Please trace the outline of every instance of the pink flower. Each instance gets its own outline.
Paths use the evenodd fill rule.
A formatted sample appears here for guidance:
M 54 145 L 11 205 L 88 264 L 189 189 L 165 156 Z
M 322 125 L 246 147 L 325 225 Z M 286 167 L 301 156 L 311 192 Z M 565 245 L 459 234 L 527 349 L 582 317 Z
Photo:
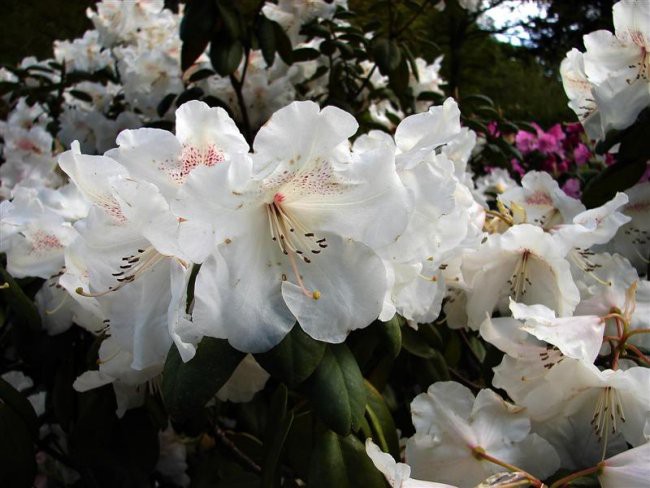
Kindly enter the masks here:
M 581 193 L 581 189 L 580 180 L 576 178 L 569 178 L 562 186 L 562 190 L 569 196 L 576 198 L 580 198 Z
M 522 177 L 526 172 L 526 170 L 521 166 L 520 162 L 516 159 L 512 159 L 511 161 L 512 169 L 513 172 L 518 174 Z
M 500 137 L 501 134 L 498 128 L 498 124 L 496 121 L 492 121 L 488 123 L 487 127 L 489 135 L 493 136 L 494 137 Z
M 516 145 L 518 150 L 524 154 L 537 150 L 537 143 L 536 136 L 532 133 L 520 130 L 516 135 L 515 139 Z
M 583 143 L 579 143 L 573 150 L 573 156 L 575 161 L 578 166 L 584 165 L 590 159 L 591 153 L 587 146 Z

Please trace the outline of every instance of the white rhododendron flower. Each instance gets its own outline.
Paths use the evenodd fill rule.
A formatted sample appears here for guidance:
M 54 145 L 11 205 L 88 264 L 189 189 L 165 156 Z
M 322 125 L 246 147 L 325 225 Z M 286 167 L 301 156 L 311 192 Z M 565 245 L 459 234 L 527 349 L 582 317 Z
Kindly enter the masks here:
M 446 484 L 427 481 L 423 481 L 410 478 L 411 470 L 410 465 L 396 462 L 390 454 L 382 452 L 378 446 L 369 438 L 365 442 L 366 452 L 376 467 L 385 477 L 391 488 L 454 488 L 453 486 Z
M 482 389 L 475 398 L 469 389 L 455 382 L 439 382 L 431 385 L 427 392 L 419 395 L 412 401 L 411 408 L 416 434 L 408 440 L 406 448 L 406 460 L 416 478 L 454 484 L 463 487 L 472 487 L 491 475 L 503 471 L 503 467 L 491 462 L 489 457 L 517 466 L 543 478 L 552 475 L 559 466 L 559 458 L 549 443 L 531 431 L 531 425 L 525 409 L 506 402 L 490 390 Z
M 627 486 L 644 486 L 650 479 L 650 441 L 642 445 L 602 461 L 599 465 L 598 475 L 598 479 L 603 488 L 613 488 Z
M 571 100 L 570 105 L 579 116 L 591 138 L 600 140 L 610 129 L 624 129 L 633 123 L 641 111 L 650 104 L 650 85 L 649 76 L 650 64 L 647 53 L 650 48 L 650 6 L 647 2 L 639 0 L 623 0 L 616 3 L 613 8 L 614 27 L 615 33 L 604 30 L 593 32 L 584 36 L 585 54 L 572 50 L 563 62 L 561 72 L 566 90 Z
M 297 319 L 302 328 L 314 338 L 330 342 L 342 342 L 351 330 L 367 326 L 380 314 L 386 284 L 386 273 L 380 257 L 372 250 L 391 243 L 405 227 L 410 207 L 406 192 L 395 170 L 393 148 L 386 144 L 360 154 L 350 152 L 347 140 L 357 128 L 354 119 L 341 110 L 331 107 L 321 110 L 312 102 L 296 102 L 276 113 L 256 136 L 253 157 L 243 157 L 226 164 L 198 168 L 189 175 L 175 202 L 174 210 L 194 228 L 203 227 L 203 234 L 215 247 L 197 275 L 192 316 L 195 327 L 204 335 L 228 339 L 235 347 L 251 352 L 267 350 L 281 340 Z M 387 212 L 396 217 L 387 222 L 380 218 Z
M 579 291 L 572 278 L 569 263 L 558 250 L 552 237 L 544 232 L 540 227 L 527 224 L 510 227 L 504 234 L 492 234 L 476 251 L 467 253 L 464 257 L 462 267 L 463 276 L 472 289 L 468 293 L 467 310 L 470 327 L 477 328 L 485 317 L 486 313 L 490 314 L 495 310 L 507 312 L 510 298 L 517 302 L 528 304 L 542 304 L 556 311 L 559 316 L 570 316 L 579 301 Z

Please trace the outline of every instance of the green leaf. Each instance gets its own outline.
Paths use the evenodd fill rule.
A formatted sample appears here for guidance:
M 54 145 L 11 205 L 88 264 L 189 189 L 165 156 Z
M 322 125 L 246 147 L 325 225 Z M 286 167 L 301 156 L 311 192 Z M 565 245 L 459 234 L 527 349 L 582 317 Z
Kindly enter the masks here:
M 289 411 L 287 406 L 288 400 L 288 391 L 285 385 L 280 385 L 274 394 L 272 399 L 269 417 L 272 421 L 267 423 L 267 430 L 264 443 L 266 450 L 262 471 L 262 488 L 272 488 L 279 485 L 279 477 L 280 473 L 279 464 L 284 448 L 285 443 L 294 418 L 293 412 Z
M 230 2 L 217 1 L 217 7 L 224 26 L 228 35 L 231 40 L 237 40 L 243 38 L 244 29 L 240 18 L 241 14 Z
M 293 62 L 302 62 L 316 59 L 320 56 L 320 52 L 316 49 L 310 48 L 301 48 L 293 50 L 292 54 L 292 58 Z
M 7 487 L 28 487 L 32 485 L 36 471 L 35 453 L 30 429 L 25 423 L 21 415 L 17 412 L 7 403 L 0 403 L 0 486 Z
M 472 103 L 470 102 L 478 103 L 482 103 L 486 104 L 491 107 L 494 107 L 494 103 L 492 99 L 485 95 L 481 94 L 474 94 L 463 97 L 461 103 Z
M 379 322 L 377 329 L 379 334 L 379 338 L 382 344 L 387 350 L 390 357 L 394 359 L 400 353 L 402 346 L 402 334 L 400 320 L 397 313 L 392 319 L 386 322 Z
M 316 341 L 304 332 L 297 323 L 291 331 L 280 343 L 268 352 L 255 355 L 255 358 L 263 368 L 275 378 L 281 380 L 291 387 L 295 387 L 307 379 L 314 371 L 320 362 L 325 352 L 326 347 L 325 343 Z
M 273 21 L 269 21 L 272 25 L 274 33 L 276 50 L 281 58 L 285 63 L 290 65 L 293 61 L 292 56 L 293 49 L 289 38 L 283 28 L 277 23 Z
M 376 468 L 366 453 L 364 444 L 352 434 L 343 438 L 331 431 L 327 430 L 320 435 L 316 441 L 311 459 L 308 482 L 309 488 L 354 488 L 358 487 L 371 488 L 382 488 L 386 486 L 384 477 Z
M 373 432 L 373 439 L 385 452 L 389 452 L 395 459 L 400 459 L 399 439 L 393 418 L 381 394 L 373 385 L 366 380 L 364 383 L 367 397 L 366 416 Z
M 201 88 L 195 86 L 186 90 L 179 95 L 175 102 L 176 106 L 179 107 L 183 104 L 191 100 L 196 100 L 200 98 L 204 93 Z
M 583 192 L 581 200 L 587 208 L 595 208 L 605 203 L 613 198 L 617 191 L 622 191 L 634 185 L 641 177 L 644 173 L 647 167 L 646 160 L 639 160 L 633 164 L 616 163 L 610 166 L 588 182 Z
M 234 41 L 226 40 L 221 37 L 217 37 L 212 40 L 210 44 L 210 59 L 213 67 L 218 74 L 222 76 L 228 76 L 236 71 L 244 54 L 243 46 L 239 40 Z
M 348 434 L 352 430 L 357 430 L 365 410 L 366 398 L 362 375 L 358 365 L 353 355 L 345 344 L 328 345 L 320 363 L 307 382 L 307 388 L 315 412 L 329 428 L 342 435 Z
M 22 420 L 25 425 L 28 429 L 32 436 L 36 439 L 38 438 L 38 421 L 37 416 L 30 402 L 22 394 L 6 381 L 0 378 L 0 399 L 7 407 L 12 409 Z
M 80 90 L 73 90 L 68 90 L 68 94 L 80 100 L 86 102 L 91 103 L 94 101 L 93 100 L 92 96 L 87 93 Z
M 189 0 L 186 5 L 184 15 L 180 25 L 180 37 L 182 41 L 181 56 L 181 69 L 185 72 L 194 62 L 205 50 L 212 36 L 216 23 L 218 15 L 215 0 Z
M 196 354 L 189 362 L 184 364 L 176 347 L 172 345 L 166 360 L 163 373 L 162 390 L 163 398 L 168 411 L 172 416 L 182 419 L 197 414 L 226 382 L 244 357 L 244 353 L 236 350 L 230 346 L 226 340 L 205 337 L 198 346 Z
M 167 112 L 176 98 L 177 94 L 171 93 L 165 96 L 159 103 L 157 107 L 157 112 L 158 116 L 162 118 Z M 205 70 L 200 70 L 203 71 Z
M 41 330 L 41 321 L 40 316 L 32 300 L 30 300 L 13 278 L 1 265 L 0 272 L 7 287 L 3 288 L 1 292 L 9 296 L 8 304 L 22 323 L 31 330 L 36 332 Z
M 374 40 L 371 46 L 371 52 L 374 59 L 378 66 L 381 73 L 387 75 L 395 70 L 399 67 L 402 60 L 402 54 L 397 44 L 394 40 L 383 37 L 381 37 Z
M 211 76 L 215 74 L 212 70 L 205 68 L 202 69 L 200 69 L 192 74 L 189 78 L 190 83 L 191 82 L 195 82 L 200 81 Z
M 436 354 L 436 350 L 427 343 L 422 335 L 410 327 L 404 326 L 401 331 L 402 335 L 402 343 L 405 350 L 414 355 L 421 358 L 431 358 Z
M 260 48 L 265 61 L 268 67 L 272 66 L 274 62 L 276 50 L 277 50 L 276 45 L 275 30 L 272 22 L 265 17 L 261 15 L 258 28 L 256 33 Z

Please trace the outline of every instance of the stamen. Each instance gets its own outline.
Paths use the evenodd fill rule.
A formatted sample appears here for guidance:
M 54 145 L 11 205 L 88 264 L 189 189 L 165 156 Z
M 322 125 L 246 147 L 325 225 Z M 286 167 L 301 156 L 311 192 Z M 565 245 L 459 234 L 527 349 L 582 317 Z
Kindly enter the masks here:
M 319 290 L 309 291 L 305 286 L 297 266 L 296 255 L 306 264 L 310 264 L 312 260 L 304 254 L 307 250 L 314 255 L 318 255 L 327 247 L 326 238 L 316 239 L 314 233 L 309 231 L 280 205 L 284 200 L 284 196 L 278 192 L 274 197 L 273 202 L 267 205 L 266 210 L 269 223 L 269 228 L 272 240 L 277 243 L 282 253 L 287 256 L 298 285 L 306 296 L 318 300 L 322 294 Z
M 85 297 L 96 298 L 101 297 L 118 290 L 127 284 L 133 282 L 145 272 L 167 257 L 158 252 L 152 247 L 141 252 L 141 257 L 137 257 L 131 256 L 122 258 L 122 261 L 126 261 L 130 264 L 118 266 L 122 271 L 115 273 L 111 273 L 118 283 L 117 286 L 109 286 L 107 290 L 100 292 L 85 292 L 81 286 L 74 291 L 80 295 Z M 124 274 L 128 271 L 131 274 Z M 139 248 L 138 252 L 142 251 Z

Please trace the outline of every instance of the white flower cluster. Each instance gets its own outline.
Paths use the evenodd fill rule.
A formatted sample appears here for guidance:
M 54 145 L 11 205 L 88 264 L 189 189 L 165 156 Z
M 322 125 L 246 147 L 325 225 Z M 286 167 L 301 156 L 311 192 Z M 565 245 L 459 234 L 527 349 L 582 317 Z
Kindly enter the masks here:
M 583 124 L 588 135 L 593 139 L 602 139 L 610 129 L 624 129 L 633 123 L 641 111 L 650 105 L 650 19 L 650 3 L 644 0 L 622 0 L 614 5 L 613 11 L 615 34 L 602 29 L 584 36 L 585 53 L 580 52 L 576 49 L 571 50 L 561 64 L 561 73 L 565 90 L 570 100 L 569 106 L 574 110 Z
M 285 77 L 290 86 L 293 67 L 275 79 L 259 66 L 264 90 L 250 110 L 262 123 L 268 110 L 274 113 L 257 133 L 251 148 L 226 110 L 190 100 L 175 111 L 175 133 L 153 128 L 121 130 L 113 148 L 98 156 L 97 138 L 89 150 L 76 139 L 55 165 L 44 109 L 20 102 L 4 127 L 6 162 L 1 173 L 5 199 L 0 205 L 0 250 L 6 252 L 8 272 L 17 277 L 36 276 L 47 280 L 36 298 L 49 333 L 59 333 L 74 324 L 106 337 L 100 345 L 98 369 L 82 374 L 73 385 L 79 392 L 111 383 L 115 391 L 119 414 L 142 403 L 147 385 L 157 383 L 170 347 L 174 343 L 184 361 L 191 360 L 202 337 L 225 339 L 247 354 L 269 351 L 297 325 L 315 340 L 342 343 L 350 332 L 399 313 L 412 328 L 435 321 L 443 310 L 449 327 L 474 331 L 505 354 L 491 385 L 508 394 L 509 402 L 487 387 L 476 394 L 456 382 L 437 382 L 411 403 L 415 433 L 406 443 L 406 464 L 397 464 L 369 442 L 368 453 L 393 486 L 470 486 L 513 466 L 529 479 L 545 479 L 561 468 L 573 470 L 597 466 L 602 486 L 636 486 L 650 478 L 650 369 L 644 367 L 650 347 L 650 285 L 646 279 L 650 247 L 650 183 L 642 184 L 592 210 L 565 194 L 547 173 L 530 172 L 518 184 L 503 180 L 495 211 L 487 208 L 466 167 L 477 136 L 460 125 L 460 113 L 453 99 L 402 120 L 393 135 L 374 131 L 351 140 L 359 127 L 353 115 L 337 108 L 299 100 L 278 109 L 269 86 Z M 178 21 L 156 1 L 102 2 L 92 17 L 98 31 L 83 38 L 101 40 L 118 60 L 125 100 L 145 115 L 181 76 L 171 74 L 176 49 L 157 37 Z M 219 393 L 219 398 L 247 402 L 269 377 L 249 354 Z M 298 37 L 295 15 L 323 15 L 324 5 L 294 13 L 291 1 L 266 8 L 293 35 Z M 58 53 L 74 52 L 74 63 L 111 62 L 85 40 L 58 44 Z M 142 91 L 143 82 L 154 86 L 159 78 L 165 88 Z M 71 129 L 70 138 L 83 139 L 85 132 Z

